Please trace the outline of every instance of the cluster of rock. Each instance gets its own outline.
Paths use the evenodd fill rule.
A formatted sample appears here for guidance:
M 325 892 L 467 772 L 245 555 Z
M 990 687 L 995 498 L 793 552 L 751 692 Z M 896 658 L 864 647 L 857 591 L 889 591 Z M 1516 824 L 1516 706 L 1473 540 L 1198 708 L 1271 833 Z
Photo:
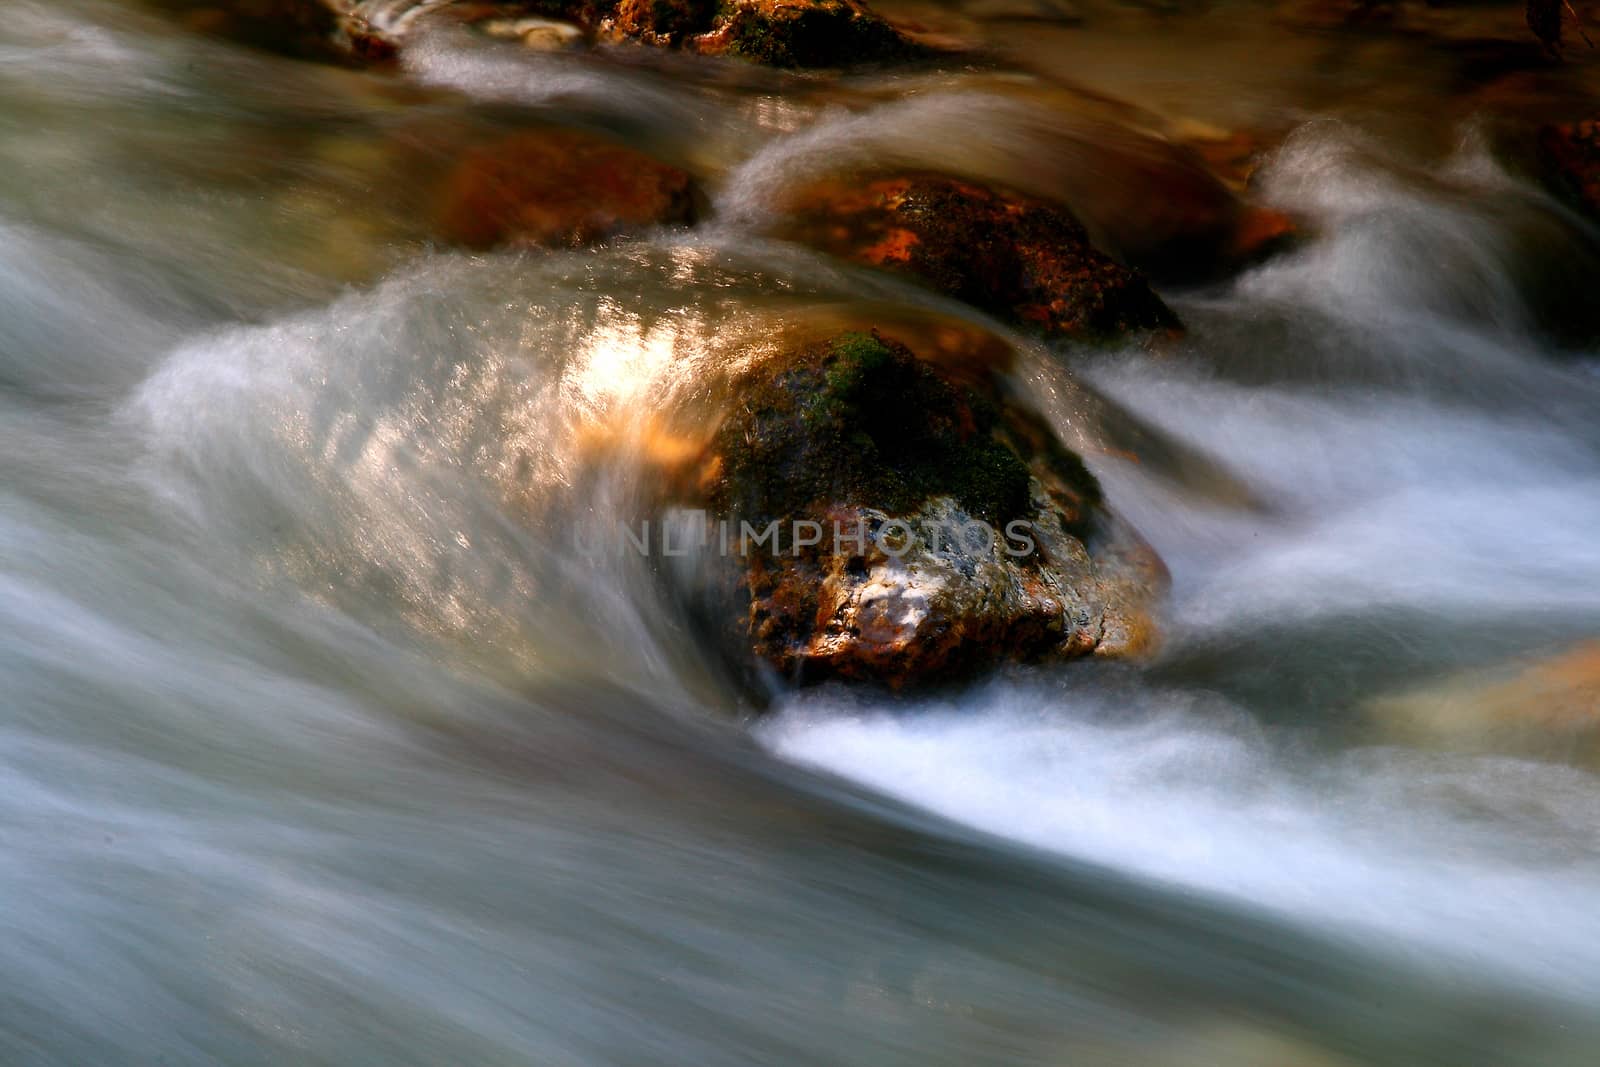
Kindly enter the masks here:
M 478 23 L 527 30 L 552 21 L 572 28 L 589 41 L 626 41 L 711 55 L 729 55 L 783 68 L 836 67 L 920 58 L 929 51 L 881 18 L 859 0 L 331 0 L 239 0 L 227 5 L 205 0 L 159 0 L 169 6 L 184 8 L 196 26 L 246 37 L 281 50 L 309 54 L 335 49 L 360 62 L 392 58 L 415 27 L 432 22 Z
M 740 373 L 716 432 L 676 459 L 656 508 L 707 524 L 702 545 L 719 545 L 669 577 L 740 671 L 791 685 L 834 679 L 902 687 L 958 679 L 999 663 L 1136 656 L 1156 643 L 1156 609 L 1168 581 L 1160 558 L 1109 506 L 1094 476 L 1036 412 L 1006 389 L 1004 342 L 993 337 L 983 359 L 953 360 L 914 330 L 865 328 L 788 345 Z M 772 235 L 859 265 L 894 273 L 1046 339 L 1095 344 L 1182 329 L 1143 271 L 1163 281 L 1211 278 L 1273 251 L 1294 235 L 1294 222 L 1237 196 L 1261 145 L 1225 130 L 1200 144 L 1101 145 L 1100 174 L 1118 174 L 1131 225 L 1121 230 L 1094 213 L 1095 237 L 1065 203 L 963 176 L 917 171 L 840 174 L 774 193 Z M 194 27 L 302 55 L 377 63 L 394 56 L 420 25 L 453 21 L 498 36 L 563 48 L 611 41 L 743 59 L 779 68 L 836 68 L 926 59 L 929 49 L 855 0 L 150 0 L 181 11 Z M 699 220 L 706 201 L 690 172 L 599 133 L 532 126 L 463 154 L 439 187 L 435 232 L 448 243 L 475 250 L 515 247 L 570 248 Z M 1366 710 L 1388 730 L 1431 744 L 1600 761 L 1600 652 L 1591 642 L 1544 661 L 1467 675 L 1371 701 Z M 1537 134 L 1537 164 L 1548 186 L 1578 211 L 1600 221 L 1600 121 L 1549 124 Z
M 668 478 L 660 509 L 780 534 L 718 555 L 678 587 L 720 634 L 735 664 L 794 684 L 834 678 L 904 686 L 957 678 L 998 662 L 1134 655 L 1154 645 L 1154 608 L 1166 585 L 1165 569 L 1150 548 L 1108 507 L 1094 477 L 1038 414 L 1006 390 L 1002 357 L 950 362 L 915 332 L 866 330 L 811 337 L 743 372 L 719 429 L 689 461 L 690 477 Z M 911 171 L 839 176 L 774 194 L 775 235 L 845 260 L 897 274 L 1045 338 L 1090 344 L 1177 332 L 1181 324 L 1142 273 L 1101 249 L 1067 205 L 967 177 Z M 842 66 L 919 58 L 926 50 L 855 0 L 245 0 L 228 8 L 233 16 L 338 43 L 346 57 L 383 60 L 424 20 L 455 18 L 499 35 L 614 40 L 743 58 L 779 67 Z M 463 155 L 439 185 L 435 232 L 452 245 L 478 250 L 512 247 L 572 248 L 660 227 L 695 224 L 706 202 L 690 172 L 594 131 L 527 126 Z M 1206 210 L 1203 248 L 1231 248 L 1243 214 Z M 1205 204 L 1238 202 L 1209 176 Z
M 794 684 L 838 677 L 902 686 L 956 678 L 997 662 L 1133 655 L 1153 645 L 1152 612 L 1166 578 L 1158 558 L 1106 507 L 1095 479 L 1037 415 L 1004 392 L 992 362 L 953 368 L 877 333 L 849 333 L 792 348 L 751 369 L 731 392 L 739 400 L 684 482 L 698 491 L 669 503 L 695 505 L 720 522 L 779 532 L 777 537 L 716 556 L 688 591 L 734 661 Z M 896 271 L 1047 336 L 1087 341 L 1178 329 L 1178 320 L 1141 276 L 1094 249 L 1081 225 L 1060 205 L 937 175 L 915 174 L 857 183 L 850 194 L 818 185 L 791 203 L 785 234 L 838 256 Z M 463 160 L 446 184 L 441 216 L 446 237 L 474 249 L 523 244 L 566 247 L 656 225 L 692 222 L 696 197 L 688 174 L 593 133 L 527 130 Z M 809 544 L 794 544 L 797 527 L 827 533 Z
M 1096 248 L 1082 224 L 1063 206 L 1009 190 L 937 174 L 914 172 L 857 180 L 829 179 L 783 197 L 774 228 L 778 235 L 838 257 L 908 276 L 933 289 L 1046 337 L 1085 341 L 1114 340 L 1143 332 L 1176 333 L 1182 325 L 1144 277 Z M 477 249 L 505 246 L 571 247 L 657 226 L 692 224 L 704 200 L 688 172 L 596 133 L 551 127 L 524 130 L 464 156 L 443 185 L 438 214 L 438 233 L 449 242 Z

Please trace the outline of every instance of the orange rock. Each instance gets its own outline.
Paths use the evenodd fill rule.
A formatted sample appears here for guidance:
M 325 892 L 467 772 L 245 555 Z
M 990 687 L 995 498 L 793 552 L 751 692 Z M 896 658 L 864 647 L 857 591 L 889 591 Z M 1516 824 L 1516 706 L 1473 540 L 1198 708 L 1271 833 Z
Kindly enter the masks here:
M 1050 336 L 1091 339 L 1115 337 L 1137 329 L 1176 329 L 1178 320 L 1142 278 L 1092 247 L 1083 228 L 1065 209 L 1017 194 L 933 174 L 910 174 L 860 182 L 828 181 L 793 196 L 780 234 L 844 258 L 916 276 L 931 287 L 997 315 L 1035 327 Z
M 656 225 L 692 222 L 694 213 L 692 181 L 687 173 L 602 136 L 571 130 L 523 131 L 467 156 L 447 179 L 441 198 L 438 227 L 444 240 L 478 249 L 507 244 L 573 247 Z

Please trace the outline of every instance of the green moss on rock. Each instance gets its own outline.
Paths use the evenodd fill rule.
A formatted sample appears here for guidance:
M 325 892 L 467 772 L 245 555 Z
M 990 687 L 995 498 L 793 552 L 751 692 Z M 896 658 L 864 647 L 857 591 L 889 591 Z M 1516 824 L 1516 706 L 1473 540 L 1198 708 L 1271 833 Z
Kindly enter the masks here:
M 951 495 L 972 515 L 998 525 L 1027 513 L 1031 472 L 1022 455 L 1002 437 L 1001 414 L 993 401 L 976 390 L 956 385 L 901 345 L 874 333 L 847 333 L 785 361 L 779 372 L 747 382 L 744 408 L 724 425 L 715 448 L 725 464 L 715 504 L 725 513 L 760 522 L 807 513 L 834 503 L 873 507 L 892 514 L 912 512 L 932 496 Z
M 669 579 L 726 654 L 733 670 L 764 692 L 774 679 L 796 686 L 834 678 L 902 688 L 956 680 L 1000 662 L 1136 654 L 1154 644 L 1153 606 L 1166 574 L 1149 547 L 1104 507 L 1094 478 L 1037 414 L 1007 402 L 992 364 L 921 361 L 902 344 L 875 332 L 851 332 L 777 355 L 730 381 L 735 405 L 696 464 L 689 497 L 712 518 L 747 523 L 765 539 L 706 554 L 701 568 L 673 570 Z M 1020 553 L 1002 545 L 1014 519 L 1025 521 L 1033 545 Z M 990 524 L 990 538 L 971 536 L 975 518 Z M 801 522 L 815 523 L 817 538 L 802 541 Z

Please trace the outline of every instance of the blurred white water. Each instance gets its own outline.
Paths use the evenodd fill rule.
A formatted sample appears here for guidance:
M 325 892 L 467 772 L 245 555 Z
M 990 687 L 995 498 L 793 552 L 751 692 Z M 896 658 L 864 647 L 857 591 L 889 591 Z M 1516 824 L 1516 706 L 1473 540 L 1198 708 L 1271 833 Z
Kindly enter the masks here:
M 1057 687 L 1028 682 L 994 684 L 960 702 L 931 702 L 892 711 L 864 709 L 825 696 L 798 698 L 758 733 L 776 753 L 810 766 L 852 778 L 986 832 L 1200 894 L 1256 906 L 1421 965 L 1469 973 L 1587 1005 L 1600 993 L 1600 943 L 1593 937 L 1592 892 L 1600 873 L 1600 792 L 1592 775 L 1573 769 L 1511 759 L 1432 756 L 1394 748 L 1359 749 L 1330 759 L 1264 733 L 1247 713 L 1206 692 L 1139 687 L 1115 678 L 1097 686 L 1088 681 Z
M 1279 671 L 1286 692 L 1305 676 L 1377 655 L 1402 663 L 1437 655 L 1477 663 L 1600 628 L 1600 456 L 1591 414 L 1600 398 L 1583 368 L 1554 360 L 1530 334 L 1506 230 L 1505 197 L 1523 196 L 1538 210 L 1540 196 L 1485 165 L 1447 164 L 1444 177 L 1383 169 L 1337 128 L 1307 129 L 1274 161 L 1264 183 L 1282 203 L 1313 215 L 1327 231 L 1306 248 L 1248 274 L 1225 294 L 1197 298 L 1192 313 L 1243 318 L 1288 307 L 1282 345 L 1250 356 L 1293 365 L 1282 384 L 1230 381 L 1214 368 L 1244 364 L 1237 352 L 1197 339 L 1204 365 L 1123 355 L 1097 364 L 1091 380 L 1129 409 L 1220 460 L 1258 495 L 1258 512 L 1199 507 L 1139 466 L 1103 456 L 1095 463 L 1118 505 L 1151 539 L 1175 573 L 1167 658 L 1210 658 L 1213 676 Z M 1589 905 L 1600 871 L 1600 781 L 1579 768 L 1505 758 L 1426 754 L 1367 742 L 1332 756 L 1294 730 L 1263 727 L 1249 711 L 1208 687 L 1146 685 L 1084 667 L 1058 684 L 1032 679 L 993 683 L 962 699 L 877 708 L 829 694 L 797 697 L 758 733 L 777 754 L 861 782 L 983 831 L 1213 897 L 1249 902 L 1387 950 L 1589 1003 L 1600 993 L 1600 924 Z M 1468 200 L 1447 185 L 1448 175 L 1463 170 L 1501 202 Z M 1317 711 L 1333 722 L 1351 715 L 1346 688 L 1332 688 Z M 1218 667 L 1216 658 L 1252 655 L 1270 662 Z
M 1538 263 L 1583 264 L 1585 230 L 1472 149 L 1429 162 L 1345 126 L 1304 128 L 1262 179 L 1272 198 L 1316 218 L 1312 242 L 1225 287 L 1169 295 L 1192 328 L 1178 357 L 1051 351 L 1023 339 L 1019 375 L 1174 569 L 1168 652 L 1145 672 L 1025 669 L 937 701 L 809 693 L 755 726 L 642 560 L 578 555 L 573 531 L 631 514 L 662 419 L 692 419 L 717 376 L 788 322 L 939 313 L 978 331 L 995 324 L 910 286 L 754 236 L 768 182 L 829 164 L 881 161 L 1092 183 L 1090 123 L 933 76 L 829 86 L 764 78 L 689 79 L 613 56 L 529 56 L 489 42 L 438 37 L 410 56 L 407 87 L 185 36 L 129 5 L 18 3 L 0 30 L 0 308 L 0 1062 L 624 1064 L 1247 1063 L 1245 1045 L 1310 1062 L 1497 1067 L 1594 1061 L 1600 782 L 1575 766 L 1404 750 L 1351 725 L 1359 700 L 1396 682 L 1578 637 L 1600 627 L 1595 378 L 1539 331 Z M 718 215 L 710 228 L 565 254 L 472 256 L 430 249 L 398 159 L 427 158 L 439 128 L 500 122 L 509 108 L 610 130 L 707 165 Z M 1095 447 L 1120 418 L 1097 394 L 1235 474 L 1255 508 Z

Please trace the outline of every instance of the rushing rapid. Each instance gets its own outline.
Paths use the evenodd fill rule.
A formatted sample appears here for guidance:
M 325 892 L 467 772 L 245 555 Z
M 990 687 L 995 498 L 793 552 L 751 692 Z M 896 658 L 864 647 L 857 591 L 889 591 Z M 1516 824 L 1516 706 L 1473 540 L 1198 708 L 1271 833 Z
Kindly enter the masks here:
M 943 168 L 1071 198 L 1096 236 L 1115 243 L 1129 223 L 1089 150 L 1126 116 L 1074 86 L 980 71 L 819 80 L 764 72 L 696 78 L 685 63 L 534 54 L 450 33 L 424 39 L 391 76 L 291 61 L 183 32 L 133 4 L 12 2 L 0 24 L 0 898 L 0 1059 L 7 1063 L 858 1063 L 1583 1065 L 1600 1049 L 1600 780 L 1580 756 L 1417 741 L 1373 711 L 1382 696 L 1471 668 L 1568 647 L 1600 631 L 1600 364 L 1558 324 L 1549 278 L 1600 278 L 1600 233 L 1501 162 L 1469 120 L 1434 144 L 1255 72 L 1248 87 L 1295 127 L 1255 179 L 1260 197 L 1309 221 L 1305 242 L 1231 280 L 1163 290 L 1189 331 L 1164 351 L 1055 349 L 915 286 L 769 237 L 766 192 L 841 161 Z M 1164 646 L 1154 664 L 1013 667 L 968 688 L 909 700 L 824 685 L 755 713 L 640 557 L 581 552 L 583 534 L 633 512 L 658 422 L 696 419 L 710 375 L 789 324 L 887 314 L 957 320 L 1015 345 L 1020 383 L 1172 569 Z M 436 248 L 426 228 L 427 184 L 474 133 L 507 124 L 507 110 L 604 129 L 712 176 L 705 225 L 579 251 L 467 253 Z M 1134 47 L 1114 28 L 1101 67 Z

